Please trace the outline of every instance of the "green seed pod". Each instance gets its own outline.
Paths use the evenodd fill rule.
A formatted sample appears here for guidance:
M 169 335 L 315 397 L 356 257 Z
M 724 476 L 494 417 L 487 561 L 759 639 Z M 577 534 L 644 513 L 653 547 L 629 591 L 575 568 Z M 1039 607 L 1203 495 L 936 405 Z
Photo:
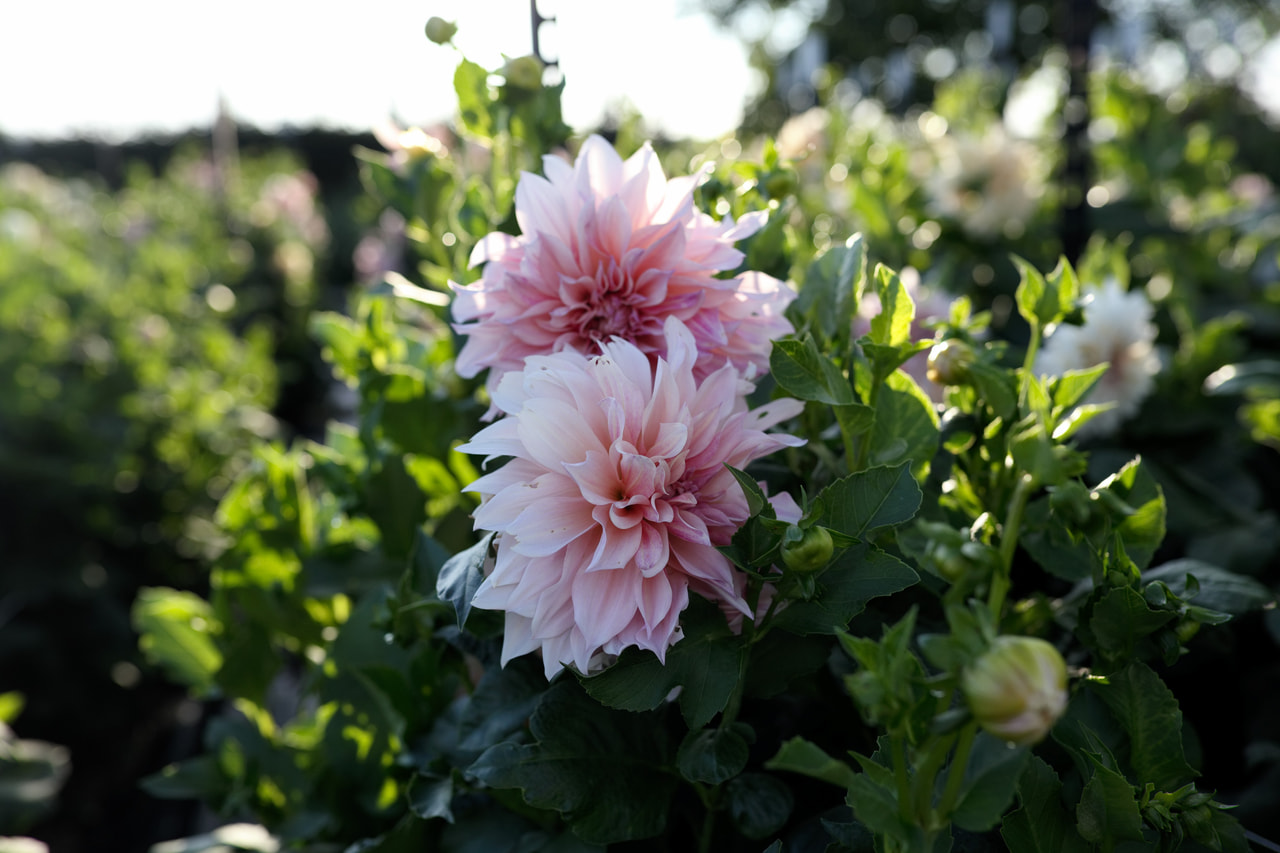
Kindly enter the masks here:
M 1033 637 L 1005 635 L 997 638 L 989 650 L 962 672 L 961 685 L 966 701 L 975 718 L 988 733 L 1018 745 L 1030 745 L 1042 740 L 1065 710 L 1068 698 L 1066 687 L 1067 677 L 1065 663 L 1057 649 L 1046 641 Z
M 781 549 L 783 563 L 789 571 L 802 574 L 814 572 L 826 566 L 830 560 L 834 549 L 834 545 L 831 535 L 825 528 L 816 526 L 804 529 L 791 525 L 784 534 Z

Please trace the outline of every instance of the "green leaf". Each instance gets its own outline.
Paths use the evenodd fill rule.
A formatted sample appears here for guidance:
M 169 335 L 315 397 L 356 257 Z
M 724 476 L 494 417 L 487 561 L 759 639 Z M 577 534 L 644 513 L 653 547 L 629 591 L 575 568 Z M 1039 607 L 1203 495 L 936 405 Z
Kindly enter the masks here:
M 849 788 L 857 774 L 849 765 L 832 757 L 816 745 L 798 735 L 783 743 L 775 756 L 765 763 L 765 767 L 770 770 L 794 772 L 830 783 L 841 788 Z
M 899 805 L 894 791 L 875 782 L 865 773 L 855 775 L 848 788 L 847 800 L 859 821 L 878 836 L 887 836 L 906 843 L 913 835 L 913 827 L 904 820 L 899 813 Z
M 643 711 L 659 707 L 676 686 L 682 687 L 678 700 L 682 714 L 690 728 L 701 728 L 724 708 L 738 680 L 741 656 L 745 653 L 736 637 L 729 631 L 725 618 L 716 606 L 699 598 L 691 597 L 690 605 L 682 616 L 683 638 L 667 651 L 665 665 L 654 653 L 633 647 L 624 651 L 613 665 L 600 674 L 582 679 L 583 686 L 592 697 L 606 706 L 622 710 Z
M 889 375 L 877 396 L 875 410 L 875 423 L 869 437 L 871 444 L 870 462 L 875 465 L 893 465 L 906 460 L 912 461 L 912 472 L 921 478 L 936 453 L 940 437 L 939 420 L 933 404 L 911 377 L 902 371 L 896 371 Z
M 1117 528 L 1121 535 L 1126 552 L 1140 570 L 1147 568 L 1166 531 L 1166 505 L 1160 485 L 1139 458 L 1135 458 L 1098 486 L 1099 491 L 1106 489 L 1133 508 L 1135 512 L 1123 520 Z
M 767 699 L 782 693 L 797 679 L 807 676 L 823 667 L 827 662 L 830 655 L 830 641 L 820 635 L 804 636 L 785 631 L 770 631 L 751 646 L 747 672 L 746 694 Z
M 523 727 L 537 706 L 547 686 L 541 663 L 533 658 L 519 658 L 500 668 L 488 667 L 473 692 L 462 707 L 456 734 L 456 748 L 472 760 L 484 750 L 506 738 Z
M 529 806 L 560 812 L 583 841 L 604 844 L 654 837 L 665 828 L 671 797 L 677 786 L 677 777 L 668 770 L 672 752 L 654 715 L 609 711 L 590 699 L 573 679 L 562 679 L 547 691 L 529 723 L 534 744 L 500 743 L 491 748 L 466 770 L 467 774 L 492 788 L 519 788 Z
M 806 335 L 799 339 L 790 338 L 774 341 L 770 356 L 770 369 L 772 377 L 788 394 L 798 399 L 836 406 L 850 406 L 857 405 L 850 383 L 838 366 L 819 351 L 813 337 Z
M 1195 559 L 1177 559 L 1143 573 L 1143 582 L 1165 582 L 1175 594 L 1181 598 L 1194 601 L 1197 606 L 1236 615 L 1264 608 L 1276 601 L 1276 597 L 1267 587 L 1255 580 Z M 1188 576 L 1193 578 L 1198 591 L 1193 592 Z
M 132 610 L 132 624 L 140 635 L 139 646 L 150 661 L 162 667 L 172 679 L 202 694 L 210 690 L 223 663 L 223 656 L 213 638 L 217 622 L 210 604 L 193 593 L 166 588 L 144 587 L 139 591 Z
M 812 262 L 806 272 L 793 309 L 821 331 L 824 338 L 842 344 L 847 341 L 860 302 L 865 274 L 865 253 L 861 235 L 852 235 L 844 246 L 829 249 Z
M 439 573 L 436 586 L 437 594 L 442 601 L 453 605 L 457 614 L 459 626 L 464 626 L 471 609 L 471 603 L 476 592 L 484 579 L 483 567 L 496 534 L 490 533 L 470 548 L 453 556 L 445 562 Z
M 1171 791 L 1192 780 L 1197 774 L 1186 762 L 1182 744 L 1182 715 L 1174 695 L 1154 671 L 1139 661 L 1132 661 L 1120 672 L 1111 674 L 1105 684 L 1098 684 L 1093 687 L 1130 737 L 1129 762 L 1136 773 L 1139 784 L 1153 782 L 1158 790 Z
M 1021 853 L 1088 853 L 1089 847 L 1076 831 L 1074 821 L 1063 803 L 1061 783 L 1053 769 L 1040 758 L 1033 756 L 1027 764 L 1018 780 L 1017 793 L 1019 808 L 1006 815 L 1001 825 L 1001 834 L 1009 850 Z
M 761 839 L 775 832 L 785 824 L 790 815 L 794 802 L 790 788 L 776 778 L 763 773 L 744 773 L 731 780 L 727 787 L 728 802 L 730 815 L 735 825 L 744 836 L 753 839 Z
M 728 465 L 724 466 L 731 472 L 742 488 L 748 503 L 749 517 L 757 516 L 769 505 L 767 498 L 755 478 L 745 472 Z
M 1100 649 L 1111 655 L 1130 655 L 1139 640 L 1153 633 L 1161 627 L 1177 617 L 1176 612 L 1164 610 L 1152 610 L 1141 594 L 1131 587 L 1115 587 L 1104 593 L 1088 612 L 1087 628 L 1092 632 Z
M 876 289 L 881 305 L 881 311 L 870 322 L 870 336 L 873 342 L 884 345 L 897 346 L 910 343 L 912 323 L 915 315 L 915 306 L 909 294 L 896 273 L 882 265 L 877 265 L 875 272 Z
M 818 579 L 818 593 L 812 601 L 795 600 L 775 615 L 773 625 L 798 634 L 830 634 L 842 629 L 862 610 L 870 599 L 895 593 L 915 584 L 920 579 L 916 572 L 896 557 L 876 548 L 854 547 L 844 551 Z
M 977 358 L 969 368 L 970 377 L 979 398 L 989 406 L 996 416 L 1006 421 L 1012 420 L 1016 414 L 1017 408 L 1016 384 L 1012 374 L 1005 369 Z
M 440 776 L 421 774 L 411 780 L 408 792 L 409 809 L 412 813 L 423 820 L 442 818 L 452 823 L 454 818 L 451 808 L 454 791 L 452 775 Z
M 1090 368 L 1066 371 L 1053 383 L 1051 396 L 1054 411 L 1066 411 L 1078 404 L 1108 369 L 1108 365 L 1104 363 Z
M 488 83 L 489 72 L 474 62 L 464 60 L 458 67 L 454 76 L 454 86 L 458 100 L 460 117 L 464 126 L 471 134 L 487 139 L 492 137 L 496 131 L 492 115 L 493 99 Z
M 922 498 L 922 493 L 910 470 L 907 462 L 891 467 L 883 466 L 852 474 L 831 484 L 814 497 L 811 513 L 814 523 L 858 539 L 865 539 L 867 535 L 883 528 L 901 524 L 911 519 L 919 508 Z
M 687 734 L 677 752 L 677 767 L 684 778 L 691 782 L 718 785 L 735 777 L 746 767 L 749 754 L 749 745 L 742 730 L 754 737 L 749 728 L 740 723 L 727 728 L 693 730 Z
M 994 828 L 1010 805 L 1020 776 L 1031 752 L 1026 748 L 1009 749 L 1005 742 L 980 732 L 975 741 L 965 773 L 964 786 L 960 801 L 951 817 L 956 825 L 969 831 L 983 832 Z
M 1118 841 L 1142 841 L 1142 819 L 1135 797 L 1135 789 L 1122 775 L 1095 762 L 1094 772 L 1084 789 L 1077 807 L 1077 831 L 1086 841 L 1111 847 Z
M 404 458 L 392 454 L 370 473 L 364 493 L 364 504 L 370 518 L 377 524 L 382 535 L 382 545 L 385 552 L 393 558 L 408 557 L 413 548 L 418 530 L 427 519 L 426 497 L 406 468 Z
M 221 771 L 217 755 L 205 754 L 177 763 L 168 765 L 158 772 L 144 778 L 139 783 L 141 788 L 152 796 L 163 799 L 201 799 L 214 802 L 217 794 L 227 789 L 230 783 Z

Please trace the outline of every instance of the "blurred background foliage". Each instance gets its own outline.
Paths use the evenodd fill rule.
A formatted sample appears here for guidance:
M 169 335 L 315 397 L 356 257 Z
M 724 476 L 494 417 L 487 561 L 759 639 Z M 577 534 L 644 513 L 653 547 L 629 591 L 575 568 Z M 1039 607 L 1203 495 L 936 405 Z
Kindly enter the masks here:
M 483 706 L 450 711 L 442 696 L 414 699 L 414 683 L 467 683 L 466 655 L 427 642 L 449 620 L 401 606 L 427 588 L 444 555 L 470 545 L 465 465 L 450 449 L 474 418 L 473 385 L 451 374 L 441 292 L 484 232 L 510 229 L 517 171 L 567 139 L 553 87 L 490 86 L 484 68 L 462 67 L 457 130 L 491 144 L 473 146 L 452 132 L 349 135 L 320 131 L 274 137 L 221 125 L 185 141 L 26 143 L 0 138 L 0 476 L 0 556 L 0 744 L 0 835 L 31 832 L 61 851 L 130 851 L 207 826 L 192 806 L 151 799 L 137 783 L 169 762 L 207 752 L 196 773 L 148 783 L 157 794 L 200 794 L 222 810 L 302 836 L 352 840 L 386 832 L 415 842 L 447 781 L 416 765 L 367 774 L 370 753 L 394 764 L 408 736 L 478 725 Z M 698 200 L 719 215 L 770 208 L 772 222 L 746 246 L 750 266 L 792 279 L 822 251 L 861 231 L 871 257 L 902 271 L 923 306 L 963 294 L 992 315 L 993 333 L 1019 342 L 1013 253 L 1049 270 L 1067 243 L 1063 211 L 1077 209 L 1088 237 L 1078 256 L 1082 281 L 1118 277 L 1154 302 L 1164 371 L 1140 415 L 1090 447 L 1100 473 L 1140 452 L 1169 500 L 1168 554 L 1201 557 L 1276 588 L 1280 416 L 1280 220 L 1277 130 L 1254 103 L 1254 62 L 1280 27 L 1275 2 L 1050 3 L 961 0 L 880 3 L 708 0 L 703 4 L 749 41 L 768 84 L 737 135 L 719 141 L 669 140 L 658 148 L 671 175 L 715 164 Z M 1208 784 L 1239 803 L 1242 821 L 1280 839 L 1273 803 L 1280 794 L 1280 622 L 1272 611 L 1217 629 L 1166 675 L 1197 735 Z M 183 621 L 198 628 L 170 639 L 163 671 L 146 662 L 137 632 Z M 1087 79 L 1065 46 L 1071 22 L 1087 21 L 1094 51 Z M 635 118 L 605 130 L 626 154 L 646 135 Z M 1078 126 L 1089 160 L 1072 168 L 1066 138 Z M 333 717 L 344 702 L 385 712 L 381 719 Z M 377 657 L 384 635 L 401 639 L 392 660 Z

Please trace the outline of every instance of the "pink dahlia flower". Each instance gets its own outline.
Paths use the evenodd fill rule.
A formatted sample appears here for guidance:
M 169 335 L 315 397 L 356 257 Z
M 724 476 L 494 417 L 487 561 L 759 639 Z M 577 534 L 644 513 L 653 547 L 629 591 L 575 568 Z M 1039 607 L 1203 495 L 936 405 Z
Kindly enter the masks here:
M 759 272 L 746 272 L 735 278 L 717 278 L 717 274 L 738 267 L 744 256 L 733 244 L 762 228 L 767 215 L 761 212 L 718 222 L 694 208 L 695 175 L 667 180 L 652 148 L 647 144 L 625 162 L 604 139 L 592 135 L 583 145 L 574 165 L 554 156 L 544 157 L 545 178 L 524 172 L 516 189 L 516 216 L 521 235 L 493 232 L 480 241 L 471 255 L 471 265 L 486 264 L 479 282 L 456 286 L 453 310 L 456 331 L 469 337 L 456 359 L 457 373 L 468 378 L 488 368 L 487 388 L 494 392 L 505 372 L 521 370 L 527 357 L 572 349 L 589 355 L 616 335 L 634 344 L 652 360 L 663 353 L 665 319 L 671 315 L 683 320 L 697 342 L 696 378 L 705 378 L 728 361 L 742 371 L 767 369 L 770 341 L 793 330 L 782 313 L 795 294 L 785 283 Z
M 691 591 L 749 617 L 744 576 L 718 551 L 748 517 L 746 497 L 725 464 L 739 468 L 781 447 L 800 445 L 803 440 L 763 431 L 803 410 L 801 402 L 785 398 L 748 411 L 742 394 L 751 387 L 731 364 L 698 381 L 693 371 L 699 355 L 694 334 L 674 316 L 664 323 L 664 343 L 655 367 L 641 348 L 617 337 L 599 346 L 601 355 L 590 357 L 572 350 L 528 358 L 522 371 L 509 371 L 494 392 L 494 405 L 507 416 L 478 432 L 462 451 L 512 459 L 466 488 L 483 496 L 475 515 L 475 528 L 498 532 L 495 563 L 473 599 L 473 606 L 506 611 L 503 663 L 540 648 L 548 679 L 568 665 L 588 674 L 630 645 L 650 650 L 660 657 L 681 637 L 679 619 Z

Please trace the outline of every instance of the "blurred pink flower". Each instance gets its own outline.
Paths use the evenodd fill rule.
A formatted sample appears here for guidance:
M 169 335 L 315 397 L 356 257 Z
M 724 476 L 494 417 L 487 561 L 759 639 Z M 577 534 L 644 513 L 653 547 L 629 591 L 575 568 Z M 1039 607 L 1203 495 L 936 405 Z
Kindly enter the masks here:
M 742 396 L 752 386 L 729 364 L 699 381 L 693 371 L 699 355 L 694 334 L 674 316 L 664 323 L 663 353 L 654 367 L 645 352 L 620 337 L 599 345 L 600 355 L 590 357 L 571 350 L 529 358 L 522 371 L 509 371 L 494 391 L 494 406 L 508 416 L 481 430 L 461 450 L 511 460 L 466 487 L 483 498 L 475 514 L 475 528 L 498 532 L 496 562 L 473 599 L 473 606 L 506 611 L 503 662 L 541 648 L 548 679 L 568 665 L 585 674 L 599 669 L 628 646 L 639 646 L 665 660 L 666 649 L 682 637 L 679 620 L 692 592 L 749 616 L 744 578 L 718 550 L 749 516 L 745 495 L 725 464 L 739 468 L 782 447 L 800 445 L 803 440 L 763 430 L 801 412 L 801 402 L 782 398 L 749 412 Z
M 526 357 L 571 349 L 588 354 L 615 335 L 633 343 L 652 360 L 663 353 L 665 319 L 671 315 L 683 321 L 698 342 L 694 376 L 704 378 L 728 361 L 741 371 L 766 371 L 771 340 L 793 331 L 782 311 L 796 295 L 786 284 L 760 272 L 745 272 L 733 279 L 716 276 L 739 266 L 744 256 L 733 244 L 760 229 L 768 216 L 763 212 L 718 222 L 693 207 L 697 175 L 667 180 L 653 150 L 647 144 L 625 162 L 603 138 L 588 137 L 573 165 L 551 155 L 543 159 L 546 178 L 525 172 L 516 189 L 516 218 L 522 234 L 490 233 L 473 249 L 471 265 L 486 264 L 480 281 L 455 287 L 453 315 L 458 333 L 469 336 L 456 361 L 458 373 L 469 378 L 489 368 L 488 389 L 495 391 L 504 373 L 521 369 Z

